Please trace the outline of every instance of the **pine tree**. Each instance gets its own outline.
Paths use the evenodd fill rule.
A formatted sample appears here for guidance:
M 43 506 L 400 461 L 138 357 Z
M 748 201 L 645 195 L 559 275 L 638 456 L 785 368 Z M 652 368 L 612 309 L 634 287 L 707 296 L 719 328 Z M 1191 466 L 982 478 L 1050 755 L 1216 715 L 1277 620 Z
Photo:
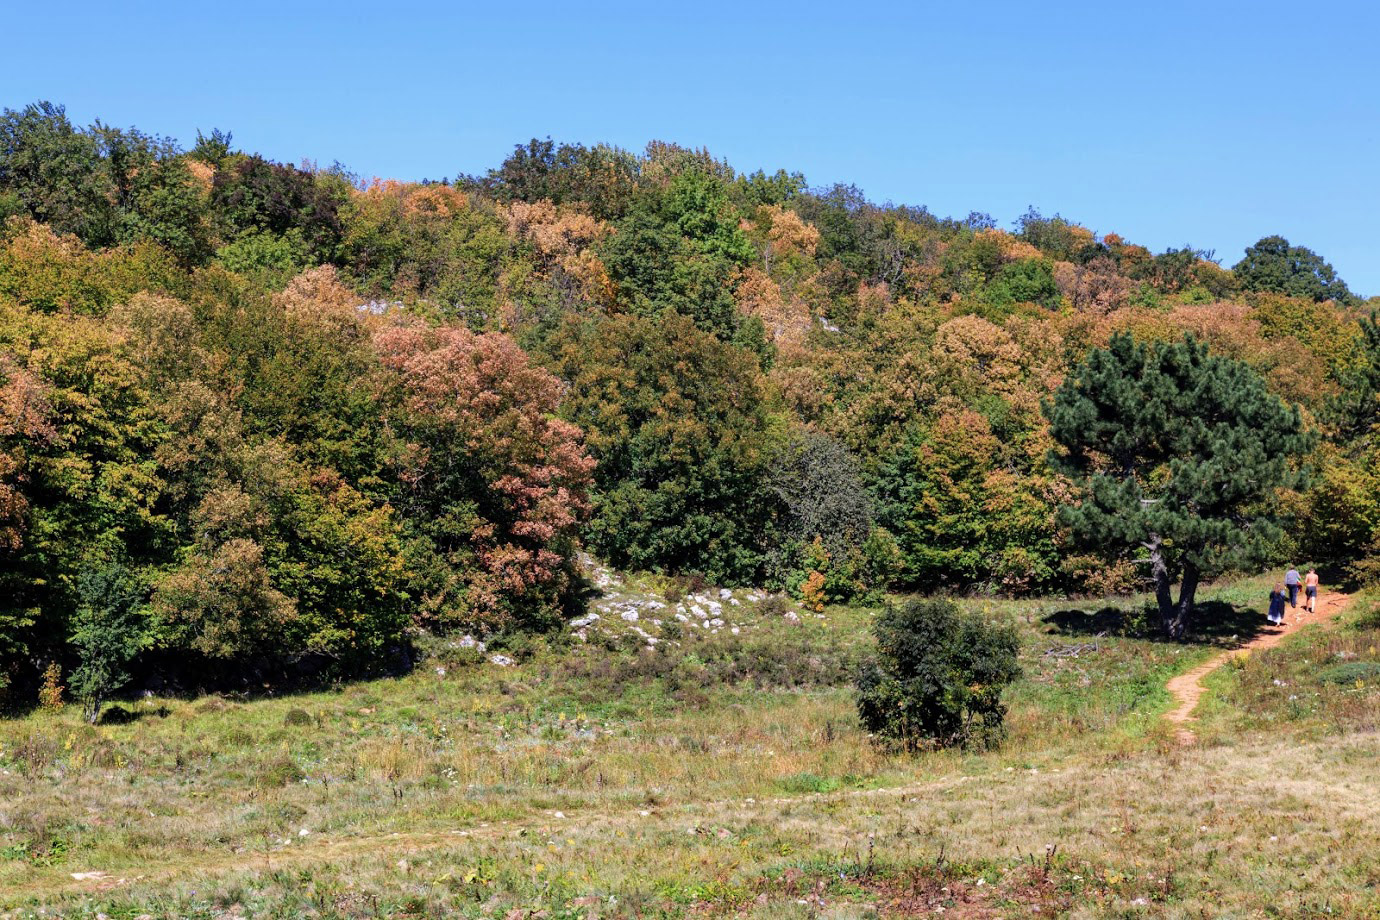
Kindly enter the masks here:
M 1267 511 L 1274 490 L 1298 483 L 1297 462 L 1314 440 L 1303 428 L 1299 411 L 1268 392 L 1262 379 L 1241 362 L 1216 356 L 1190 336 L 1178 343 L 1138 343 L 1128 334 L 1113 337 L 1108 348 L 1092 350 L 1059 389 L 1047 409 L 1053 437 L 1064 450 L 1053 457 L 1054 464 L 1083 484 L 1086 496 L 1078 506 L 1064 509 L 1064 518 L 1080 540 L 1105 549 L 1118 548 L 1143 551 L 1153 576 L 1162 626 L 1169 636 L 1180 639 L 1187 631 L 1200 576 L 1225 563 L 1244 563 L 1254 557 L 1279 534 Z M 1173 580 L 1182 578 L 1177 602 L 1172 597 Z

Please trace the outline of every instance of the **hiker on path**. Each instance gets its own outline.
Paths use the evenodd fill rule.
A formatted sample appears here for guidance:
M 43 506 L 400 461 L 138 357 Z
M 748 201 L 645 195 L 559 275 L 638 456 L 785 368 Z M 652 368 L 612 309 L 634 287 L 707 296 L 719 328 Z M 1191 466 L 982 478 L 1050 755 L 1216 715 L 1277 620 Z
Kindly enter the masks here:
M 1289 604 L 1291 608 L 1297 608 L 1297 598 L 1301 580 L 1300 574 L 1296 569 L 1291 566 L 1285 576 L 1285 585 L 1288 591 Z
M 1309 613 L 1315 613 L 1319 582 L 1319 577 L 1315 569 L 1310 568 L 1304 580 L 1305 592 L 1305 607 Z
M 1279 583 L 1270 595 L 1267 618 L 1273 625 L 1284 626 L 1286 596 L 1285 585 Z

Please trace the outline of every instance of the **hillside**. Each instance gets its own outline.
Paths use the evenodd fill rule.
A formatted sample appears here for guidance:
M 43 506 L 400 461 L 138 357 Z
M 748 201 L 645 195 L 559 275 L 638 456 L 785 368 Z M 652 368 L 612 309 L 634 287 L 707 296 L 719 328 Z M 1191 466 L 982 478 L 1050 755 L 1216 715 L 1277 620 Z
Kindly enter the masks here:
M 1253 552 L 1199 561 L 1205 577 L 1295 555 L 1366 574 L 1377 536 L 1375 424 L 1380 340 L 1363 304 L 1316 253 L 1267 235 L 1229 269 L 1191 246 L 1155 254 L 1113 233 L 1030 211 L 1008 231 L 981 214 L 942 219 L 919 207 L 873 204 L 854 187 L 811 188 L 799 173 L 741 174 L 708 153 L 654 142 L 643 153 L 532 140 L 486 175 L 439 182 L 364 181 L 341 168 L 291 167 L 237 149 L 227 132 L 198 137 L 192 149 L 136 129 L 72 125 L 60 107 L 41 102 L 0 117 L 0 610 L 0 678 L 15 705 L 31 705 L 45 679 L 96 708 L 112 692 L 254 688 L 406 671 L 421 637 L 473 635 L 501 649 L 585 615 L 581 550 L 621 569 L 784 593 L 804 604 L 875 603 L 888 591 L 939 590 L 1009 596 L 1141 590 L 1148 582 L 1143 549 L 1077 534 L 1059 509 L 1079 504 L 1084 488 L 1061 464 L 1046 407 L 1080 360 L 1125 333 L 1144 344 L 1193 337 L 1287 405 L 1309 437 L 1286 457 L 1297 476 L 1251 501 Z

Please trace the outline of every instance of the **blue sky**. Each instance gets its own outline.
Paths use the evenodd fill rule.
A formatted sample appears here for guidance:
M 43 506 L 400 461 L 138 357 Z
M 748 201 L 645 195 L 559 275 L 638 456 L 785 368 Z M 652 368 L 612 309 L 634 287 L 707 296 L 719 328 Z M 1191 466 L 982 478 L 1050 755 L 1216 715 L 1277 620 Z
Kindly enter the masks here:
M 1375 61 L 1380 12 L 1367 3 L 1007 3 L 693 3 L 550 3 L 532 0 L 520 4 L 297 2 L 198 5 L 181 2 L 13 4 L 4 12 L 8 37 L 0 63 L 0 107 L 50 98 L 82 124 L 96 118 L 193 142 L 197 129 L 231 129 L 238 146 L 282 160 L 340 161 L 359 174 L 414 179 L 483 171 L 532 135 L 640 149 L 653 138 L 706 147 L 741 170 L 799 169 L 815 185 L 852 182 L 875 200 L 924 205 L 944 216 L 986 210 L 1006 226 L 1030 205 L 1158 249 L 1192 243 L 1231 265 L 1259 237 L 1277 232 L 1326 256 L 1355 291 L 1380 295 L 1380 78 Z

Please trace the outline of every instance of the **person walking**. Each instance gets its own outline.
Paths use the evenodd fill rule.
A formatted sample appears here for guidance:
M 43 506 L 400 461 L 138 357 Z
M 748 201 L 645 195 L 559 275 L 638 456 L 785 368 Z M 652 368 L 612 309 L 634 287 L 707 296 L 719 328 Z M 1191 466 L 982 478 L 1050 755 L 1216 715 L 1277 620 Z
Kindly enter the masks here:
M 1301 576 L 1297 569 L 1291 566 L 1286 573 L 1285 578 L 1285 583 L 1288 593 L 1289 604 L 1291 608 L 1297 608 L 1297 598 L 1301 580 Z
M 1319 576 L 1314 568 L 1310 568 L 1304 580 L 1305 596 L 1305 608 L 1311 614 L 1316 612 L 1316 605 L 1319 583 Z
M 1271 624 L 1283 627 L 1285 620 L 1285 613 L 1286 593 L 1284 584 L 1279 584 L 1270 594 L 1267 617 Z

